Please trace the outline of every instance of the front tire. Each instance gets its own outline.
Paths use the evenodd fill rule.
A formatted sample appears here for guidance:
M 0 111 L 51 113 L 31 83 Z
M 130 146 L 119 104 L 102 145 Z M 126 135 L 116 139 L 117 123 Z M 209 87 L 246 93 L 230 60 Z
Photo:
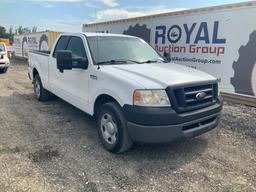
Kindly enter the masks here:
M 1 73 L 6 73 L 8 69 L 9 68 L 3 68 L 5 69 L 1 69 L 0 72 Z
M 109 151 L 113 153 L 122 153 L 128 151 L 132 146 L 132 142 L 130 137 L 128 133 L 126 121 L 120 106 L 115 102 L 110 102 L 105 104 L 99 109 L 99 111 L 97 120 L 98 124 L 98 131 L 99 137 L 104 147 Z
M 41 81 L 40 76 L 37 74 L 34 78 L 34 83 L 33 81 L 34 88 L 34 92 L 37 99 L 37 100 L 42 101 L 46 101 L 50 99 L 51 95 L 51 93 L 45 89 L 44 88 Z

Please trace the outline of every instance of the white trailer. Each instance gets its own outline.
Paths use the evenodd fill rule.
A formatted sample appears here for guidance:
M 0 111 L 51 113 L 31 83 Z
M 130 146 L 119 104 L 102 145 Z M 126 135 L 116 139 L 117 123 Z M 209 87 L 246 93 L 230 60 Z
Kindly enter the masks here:
M 24 58 L 28 58 L 28 52 L 33 50 L 34 51 L 50 51 L 53 44 L 60 33 L 61 32 L 49 31 L 48 30 L 46 31 L 31 33 L 27 34 L 17 35 L 14 36 L 13 47 L 14 48 L 15 56 Z
M 83 26 L 83 32 L 98 32 L 127 34 L 137 36 L 142 38 L 152 45 L 160 54 L 170 53 L 172 62 L 194 67 L 209 73 L 217 77 L 220 81 L 221 91 L 232 93 L 239 93 L 256 97 L 256 24 L 255 20 L 256 16 L 256 1 L 242 3 L 232 4 L 180 11 L 118 20 L 104 22 L 85 24 Z

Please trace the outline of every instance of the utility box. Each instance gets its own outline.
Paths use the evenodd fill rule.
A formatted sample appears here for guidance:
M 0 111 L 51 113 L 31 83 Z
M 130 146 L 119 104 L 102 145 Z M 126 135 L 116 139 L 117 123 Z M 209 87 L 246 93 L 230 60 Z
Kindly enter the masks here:
M 4 43 L 6 46 L 10 46 L 10 42 L 8 38 L 0 38 L 0 42 Z

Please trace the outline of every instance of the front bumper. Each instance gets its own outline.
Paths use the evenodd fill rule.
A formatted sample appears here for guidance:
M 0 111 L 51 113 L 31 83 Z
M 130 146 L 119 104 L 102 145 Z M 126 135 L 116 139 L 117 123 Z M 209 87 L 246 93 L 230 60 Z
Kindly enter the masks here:
M 0 69 L 7 68 L 9 67 L 9 61 L 8 60 L 4 60 L 0 59 Z
M 139 107 L 127 105 L 124 106 L 123 109 L 127 122 L 128 131 L 133 141 L 137 142 L 150 143 L 165 143 L 170 142 L 177 139 L 184 138 L 189 138 L 197 136 L 217 127 L 220 118 L 220 114 L 223 105 L 223 101 L 221 97 L 218 97 L 218 102 L 211 106 L 193 111 L 185 113 L 178 113 L 170 107 L 163 108 L 145 107 Z

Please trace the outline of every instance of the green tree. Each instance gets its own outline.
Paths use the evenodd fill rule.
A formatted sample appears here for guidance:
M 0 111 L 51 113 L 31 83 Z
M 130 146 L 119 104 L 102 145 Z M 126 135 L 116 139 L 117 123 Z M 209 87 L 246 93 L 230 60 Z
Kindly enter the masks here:
M 0 27 L 0 38 L 9 38 L 9 34 L 7 33 L 5 27 L 1 26 Z
M 13 30 L 13 26 L 10 26 L 9 31 L 9 36 L 10 44 L 14 43 L 13 42 L 14 35 Z
M 35 25 L 31 30 L 31 28 L 20 26 L 15 30 L 15 34 L 17 35 L 30 33 L 34 32 L 32 33 L 37 32 L 37 28 Z
M 20 33 L 21 35 L 23 31 L 23 27 L 21 26 L 20 25 L 17 29 L 16 33 L 19 35 Z
M 30 29 L 32 28 L 20 26 L 14 30 L 14 27 L 12 26 L 10 26 L 9 31 L 8 29 L 8 33 L 5 27 L 1 26 L 0 27 L 0 38 L 9 38 L 10 42 L 11 45 L 13 42 L 14 35 L 16 35 L 25 34 L 33 32 L 37 32 L 37 27 L 35 26 L 34 25 L 32 29 Z

